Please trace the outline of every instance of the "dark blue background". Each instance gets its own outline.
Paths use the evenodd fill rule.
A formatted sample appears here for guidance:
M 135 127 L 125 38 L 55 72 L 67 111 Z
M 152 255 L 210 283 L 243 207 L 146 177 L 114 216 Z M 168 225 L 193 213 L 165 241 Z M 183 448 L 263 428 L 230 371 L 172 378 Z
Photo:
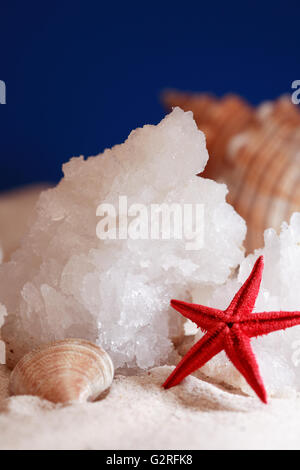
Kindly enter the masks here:
M 291 81 L 300 78 L 299 1 L 265 2 L 159 1 L 122 2 L 82 1 L 26 1 L 0 0 L 0 79 L 5 81 L 7 86 L 7 104 L 0 107 L 0 189 L 40 180 L 55 181 L 61 177 L 61 164 L 74 155 L 86 155 L 95 154 L 112 145 L 123 141 L 132 129 L 145 123 L 157 123 L 165 113 L 158 98 L 161 90 L 169 86 L 185 90 L 208 90 L 220 95 L 230 91 L 240 93 L 254 103 L 291 92 Z

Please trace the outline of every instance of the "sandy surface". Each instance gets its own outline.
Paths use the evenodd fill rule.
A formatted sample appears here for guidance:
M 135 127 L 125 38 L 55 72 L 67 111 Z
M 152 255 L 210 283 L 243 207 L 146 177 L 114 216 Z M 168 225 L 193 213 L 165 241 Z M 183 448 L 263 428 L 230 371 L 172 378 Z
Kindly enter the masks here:
M 273 400 L 267 406 L 260 403 L 258 399 L 236 394 L 195 377 L 189 377 L 180 385 L 168 391 L 163 391 L 161 385 L 173 368 L 166 366 L 153 369 L 145 376 L 135 377 L 116 377 L 109 393 L 99 402 L 62 407 L 30 396 L 8 397 L 7 388 L 9 373 L 4 365 L 0 371 L 0 449 L 7 449 L 250 449 L 300 449 L 300 400 Z
M 0 193 L 0 241 L 4 254 L 4 261 L 8 260 L 12 252 L 17 249 L 24 232 L 30 220 L 31 213 L 41 191 L 50 186 L 43 184 L 39 185 L 33 185 L 4 193 Z
M 97 402 L 63 407 L 29 396 L 9 397 L 8 392 L 9 371 L 6 366 L 0 365 L 0 449 L 7 449 L 266 449 L 300 449 L 300 398 L 271 400 L 269 405 L 264 405 L 255 397 L 248 397 L 206 381 L 202 377 L 189 377 L 180 385 L 168 391 L 162 390 L 161 385 L 173 368 L 166 366 L 153 369 L 147 375 L 127 377 L 116 376 L 110 391 L 103 399 Z M 29 219 L 32 207 L 42 187 L 39 186 L 0 196 L 0 240 L 4 248 L 6 260 L 18 245 Z

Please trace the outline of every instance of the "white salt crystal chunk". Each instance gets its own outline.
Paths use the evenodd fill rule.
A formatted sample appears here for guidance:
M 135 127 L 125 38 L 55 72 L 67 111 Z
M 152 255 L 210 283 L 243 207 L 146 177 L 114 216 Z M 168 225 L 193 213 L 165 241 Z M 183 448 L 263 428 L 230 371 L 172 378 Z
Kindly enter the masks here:
M 169 306 L 170 298 L 191 299 L 193 288 L 202 288 L 203 297 L 217 286 L 224 283 L 243 258 L 242 243 L 245 236 L 245 223 L 225 201 L 227 190 L 226 186 L 195 176 L 205 168 L 208 157 L 204 135 L 197 127 L 190 112 L 186 113 L 177 108 L 156 126 L 145 126 L 132 132 L 124 144 L 118 145 L 95 157 L 71 159 L 63 168 L 65 175 L 57 187 L 41 194 L 30 229 L 25 236 L 21 247 L 12 257 L 12 261 L 0 267 L 0 300 L 6 307 L 9 314 L 3 329 L 3 337 L 8 345 L 8 362 L 11 366 L 26 352 L 42 342 L 69 337 L 81 337 L 95 342 L 105 348 L 112 356 L 116 369 L 146 368 L 165 363 L 173 349 L 172 339 L 180 338 L 183 322 Z M 95 235 L 99 218 L 96 214 L 99 203 L 113 203 L 119 217 L 119 196 L 127 196 L 128 203 L 151 204 L 173 203 L 204 204 L 204 247 L 196 251 L 186 251 L 186 240 L 138 239 L 101 240 Z

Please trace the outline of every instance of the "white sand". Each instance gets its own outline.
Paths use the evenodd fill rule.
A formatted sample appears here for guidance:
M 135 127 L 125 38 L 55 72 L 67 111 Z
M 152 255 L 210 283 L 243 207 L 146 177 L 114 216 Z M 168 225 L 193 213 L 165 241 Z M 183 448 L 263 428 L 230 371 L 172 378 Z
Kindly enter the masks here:
M 7 398 L 8 373 L 3 365 L 0 371 L 0 449 L 7 449 L 299 449 L 300 415 L 300 400 L 274 400 L 267 406 L 260 403 L 258 399 L 239 395 L 194 377 L 189 377 L 180 385 L 168 391 L 162 390 L 161 385 L 171 371 L 171 367 L 159 367 L 151 370 L 148 375 L 141 377 L 117 377 L 108 395 L 99 402 L 65 407 L 54 405 L 38 398 L 27 396 Z

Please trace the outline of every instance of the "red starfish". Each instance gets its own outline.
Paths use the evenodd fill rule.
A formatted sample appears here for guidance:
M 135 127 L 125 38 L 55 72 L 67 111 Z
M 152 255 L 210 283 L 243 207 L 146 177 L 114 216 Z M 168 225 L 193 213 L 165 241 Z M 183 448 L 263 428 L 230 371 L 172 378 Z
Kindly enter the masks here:
M 264 264 L 262 255 L 256 262 L 249 277 L 234 297 L 228 308 L 224 311 L 199 305 L 171 299 L 171 306 L 187 318 L 193 321 L 202 329 L 208 332 L 190 350 L 180 362 L 164 384 L 164 388 L 170 388 L 178 384 L 187 376 L 203 366 L 213 357 L 224 349 L 229 358 L 263 402 L 267 404 L 267 396 L 256 359 L 251 347 L 250 338 L 295 326 L 300 324 L 300 312 L 274 312 L 252 313 L 259 291 Z

